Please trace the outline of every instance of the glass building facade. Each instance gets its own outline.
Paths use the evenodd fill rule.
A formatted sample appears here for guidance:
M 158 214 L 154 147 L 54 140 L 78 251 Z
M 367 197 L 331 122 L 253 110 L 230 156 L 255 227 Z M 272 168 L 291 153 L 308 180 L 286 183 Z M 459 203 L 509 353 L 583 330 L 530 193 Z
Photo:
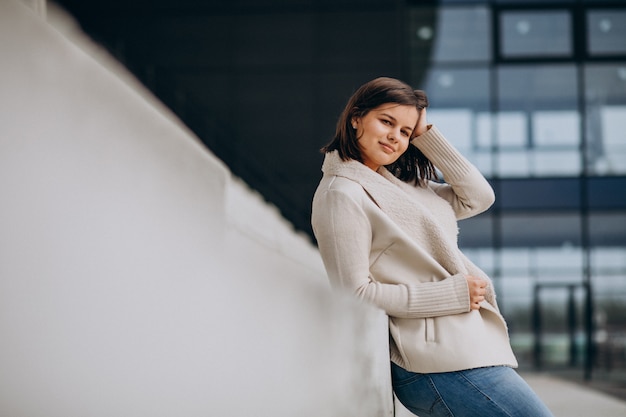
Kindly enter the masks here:
M 480 266 L 493 275 L 503 313 L 510 318 L 512 342 L 522 361 L 540 366 L 583 365 L 589 371 L 607 361 L 624 366 L 626 333 L 626 2 L 564 1 L 443 1 L 430 4 L 411 2 L 407 16 L 407 70 L 410 82 L 428 92 L 430 100 L 429 120 L 439 125 L 458 147 L 491 180 L 499 200 L 494 208 L 482 216 L 461 223 L 461 245 Z

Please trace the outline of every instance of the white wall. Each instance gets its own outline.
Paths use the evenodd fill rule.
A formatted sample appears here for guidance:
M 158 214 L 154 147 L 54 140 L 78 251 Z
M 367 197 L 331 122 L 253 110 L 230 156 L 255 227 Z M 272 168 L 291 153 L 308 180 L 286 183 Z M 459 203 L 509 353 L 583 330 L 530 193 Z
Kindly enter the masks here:
M 330 293 L 317 252 L 302 236 L 296 235 L 276 211 L 243 184 L 231 177 L 228 169 L 118 64 L 49 8 L 48 16 L 64 26 L 53 28 L 20 2 L 0 0 L 0 293 L 0 415 L 13 417 L 94 416 L 342 416 L 390 416 L 393 412 L 389 386 L 386 317 L 378 310 Z

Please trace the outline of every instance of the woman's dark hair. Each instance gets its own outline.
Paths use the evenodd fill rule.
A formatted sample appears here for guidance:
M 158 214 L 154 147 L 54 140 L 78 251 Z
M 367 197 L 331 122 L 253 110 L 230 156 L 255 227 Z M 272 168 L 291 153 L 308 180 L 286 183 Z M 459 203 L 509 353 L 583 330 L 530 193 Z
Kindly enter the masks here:
M 414 89 L 405 83 L 396 79 L 384 77 L 380 77 L 368 82 L 360 87 L 349 100 L 339 118 L 334 136 L 330 143 L 320 150 L 325 153 L 337 150 L 342 160 L 352 159 L 363 162 L 356 132 L 352 127 L 352 119 L 365 117 L 371 110 L 383 104 L 392 103 L 414 106 L 419 110 L 428 106 L 428 100 L 424 91 Z M 401 155 L 396 162 L 385 167 L 401 180 L 409 182 L 420 183 L 425 180 L 437 179 L 437 175 L 434 167 L 430 160 L 415 146 L 409 146 L 406 152 Z

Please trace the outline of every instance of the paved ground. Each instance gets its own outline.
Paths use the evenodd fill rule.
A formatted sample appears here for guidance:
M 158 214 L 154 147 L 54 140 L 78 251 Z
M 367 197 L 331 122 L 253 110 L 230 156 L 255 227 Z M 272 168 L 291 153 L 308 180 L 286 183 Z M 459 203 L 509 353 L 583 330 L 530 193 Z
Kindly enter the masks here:
M 537 373 L 522 373 L 523 377 L 554 413 L 555 417 L 626 417 L 626 398 L 620 399 L 583 385 L 545 374 Z

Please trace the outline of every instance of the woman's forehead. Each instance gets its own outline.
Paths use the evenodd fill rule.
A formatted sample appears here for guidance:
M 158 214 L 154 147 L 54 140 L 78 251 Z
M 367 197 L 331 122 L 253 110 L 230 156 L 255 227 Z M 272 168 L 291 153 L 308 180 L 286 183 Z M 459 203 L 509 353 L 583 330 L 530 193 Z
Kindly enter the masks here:
M 385 103 L 371 110 L 371 112 L 378 114 L 384 113 L 389 115 L 399 120 L 401 119 L 407 121 L 407 122 L 416 121 L 418 117 L 418 111 L 416 107 L 411 105 L 404 105 L 396 103 Z

